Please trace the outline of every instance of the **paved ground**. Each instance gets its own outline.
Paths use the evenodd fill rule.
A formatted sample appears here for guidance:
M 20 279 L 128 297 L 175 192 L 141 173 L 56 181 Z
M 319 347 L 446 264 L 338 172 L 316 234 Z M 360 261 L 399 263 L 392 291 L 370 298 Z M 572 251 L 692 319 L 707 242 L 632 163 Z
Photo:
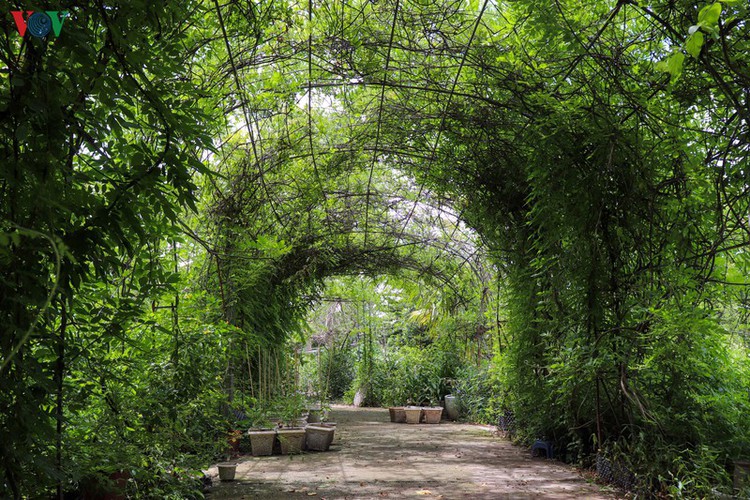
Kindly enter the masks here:
M 514 446 L 507 440 L 492 435 L 491 429 L 484 426 L 443 422 L 439 425 L 390 423 L 387 409 L 370 409 L 335 407 L 330 418 L 338 423 L 334 442 L 329 452 L 319 453 L 311 452 L 296 456 L 240 457 L 235 482 L 218 481 L 216 466 L 209 470 L 215 485 L 208 494 L 208 499 L 285 499 L 289 498 L 356 499 L 407 498 L 478 499 L 611 499 L 617 496 L 594 484 L 589 484 L 572 468 L 561 463 L 541 458 L 532 458 L 528 450 Z

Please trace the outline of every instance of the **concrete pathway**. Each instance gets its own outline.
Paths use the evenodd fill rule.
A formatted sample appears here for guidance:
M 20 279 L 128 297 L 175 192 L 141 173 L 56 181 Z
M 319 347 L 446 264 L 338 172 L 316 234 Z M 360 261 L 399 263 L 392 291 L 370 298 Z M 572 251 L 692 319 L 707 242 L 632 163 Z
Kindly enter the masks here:
M 296 456 L 240 457 L 235 482 L 218 481 L 216 466 L 209 470 L 214 486 L 208 494 L 208 499 L 277 499 L 310 498 L 333 499 L 432 498 L 449 499 L 617 499 L 615 494 L 595 484 L 590 484 L 573 468 L 556 461 L 532 457 L 528 450 L 514 446 L 508 440 L 493 436 L 490 427 L 444 422 L 438 425 L 419 424 L 415 425 L 390 423 L 387 409 L 355 408 L 339 406 L 333 409 L 331 419 L 338 423 L 334 442 L 329 452 L 311 452 Z

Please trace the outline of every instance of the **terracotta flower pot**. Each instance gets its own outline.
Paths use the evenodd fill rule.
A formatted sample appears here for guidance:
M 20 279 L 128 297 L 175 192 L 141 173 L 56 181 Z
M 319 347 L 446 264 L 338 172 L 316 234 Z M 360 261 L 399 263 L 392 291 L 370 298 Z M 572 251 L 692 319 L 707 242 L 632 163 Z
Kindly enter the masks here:
M 411 424 L 416 424 L 420 423 L 422 412 L 422 408 L 414 406 L 408 406 L 404 408 L 405 413 L 406 423 Z
M 398 423 L 406 423 L 406 417 L 405 408 L 403 407 L 395 407 L 395 422 Z
M 422 409 L 424 415 L 424 419 L 425 423 L 430 424 L 439 424 L 441 419 L 443 408 L 441 407 L 427 407 Z
M 404 407 L 390 407 L 389 410 L 391 422 L 398 423 L 406 423 L 406 415 Z
M 240 453 L 239 449 L 240 445 L 240 440 L 242 436 L 242 430 L 234 430 L 229 432 L 227 437 L 228 449 L 229 453 L 234 457 L 238 457 Z

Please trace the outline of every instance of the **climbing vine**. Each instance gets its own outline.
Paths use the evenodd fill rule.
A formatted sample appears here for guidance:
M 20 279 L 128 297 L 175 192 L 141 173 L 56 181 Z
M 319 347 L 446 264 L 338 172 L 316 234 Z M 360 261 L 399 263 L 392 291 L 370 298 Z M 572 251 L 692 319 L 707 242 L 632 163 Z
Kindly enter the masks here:
M 750 39 L 746 1 L 495 2 L 309 1 L 113 3 L 99 0 L 59 5 L 70 13 L 55 36 L 20 35 L 13 14 L 0 20 L 0 408 L 0 496 L 22 498 L 80 491 L 115 472 L 130 471 L 135 496 L 156 496 L 182 488 L 194 495 L 200 468 L 219 455 L 237 405 L 292 391 L 313 313 L 342 282 L 372 283 L 384 276 L 407 304 L 393 305 L 394 325 L 363 323 L 344 330 L 364 334 L 348 373 L 388 403 L 396 384 L 377 369 L 429 352 L 442 368 L 413 379 L 439 379 L 425 401 L 448 390 L 442 379 L 452 379 L 485 408 L 473 414 L 488 421 L 498 411 L 515 413 L 519 440 L 553 438 L 566 460 L 592 464 L 597 453 L 625 457 L 643 492 L 701 496 L 727 480 L 732 461 L 747 456 L 748 322 L 748 104 Z M 468 379 L 493 388 L 487 401 L 465 384 Z M 380 289 L 356 300 L 375 306 Z

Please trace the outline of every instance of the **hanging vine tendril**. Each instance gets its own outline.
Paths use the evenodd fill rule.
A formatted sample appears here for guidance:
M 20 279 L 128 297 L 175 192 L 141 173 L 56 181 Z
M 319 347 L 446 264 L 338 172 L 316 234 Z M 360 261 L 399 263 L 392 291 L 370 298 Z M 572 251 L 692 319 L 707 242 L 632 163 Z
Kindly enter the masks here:
M 58 290 L 61 273 L 61 263 L 62 259 L 60 250 L 57 244 L 52 237 L 44 233 L 30 229 L 16 226 L 18 233 L 32 237 L 44 238 L 49 242 L 55 255 L 55 281 L 42 307 L 19 342 L 9 353 L 0 366 L 0 373 L 2 373 L 8 364 L 18 353 L 30 337 L 40 319 L 47 311 Z

